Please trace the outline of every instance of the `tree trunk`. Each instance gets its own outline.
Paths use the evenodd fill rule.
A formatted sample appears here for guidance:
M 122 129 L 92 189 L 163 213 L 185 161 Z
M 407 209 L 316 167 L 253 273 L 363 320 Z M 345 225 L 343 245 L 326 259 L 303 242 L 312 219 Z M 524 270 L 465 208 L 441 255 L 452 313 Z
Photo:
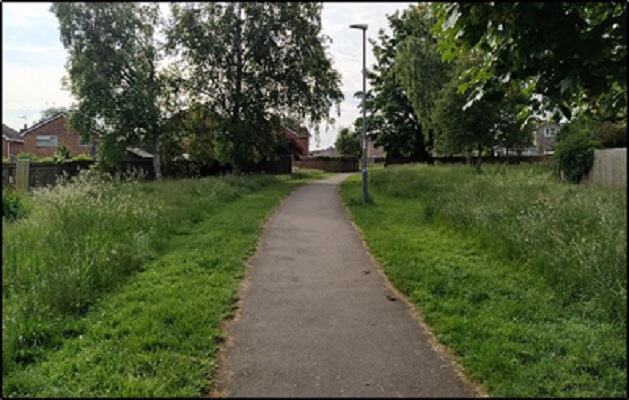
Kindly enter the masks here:
M 478 154 L 476 164 L 475 166 L 476 172 L 481 172 L 482 154 L 482 145 L 479 144 L 477 148 L 478 152 Z
M 160 181 L 162 180 L 161 165 L 161 150 L 159 140 L 159 135 L 158 135 L 155 141 L 155 151 L 153 157 L 153 163 L 155 178 L 155 180 Z

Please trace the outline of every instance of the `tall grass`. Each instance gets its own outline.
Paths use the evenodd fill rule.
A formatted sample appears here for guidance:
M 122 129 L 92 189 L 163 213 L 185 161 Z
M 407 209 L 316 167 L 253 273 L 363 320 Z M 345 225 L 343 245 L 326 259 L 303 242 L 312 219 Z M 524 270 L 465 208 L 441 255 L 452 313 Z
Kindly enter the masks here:
M 289 179 L 270 176 L 235 177 L 230 175 L 218 178 L 140 183 L 129 181 L 105 179 L 87 172 L 70 182 L 63 183 L 54 187 L 35 190 L 29 200 L 30 210 L 27 217 L 12 223 L 2 224 L 3 350 L 3 377 L 16 369 L 44 360 L 52 349 L 58 348 L 66 338 L 74 336 L 76 322 L 90 309 L 114 292 L 133 275 L 144 270 L 149 262 L 165 251 L 174 236 L 184 236 L 208 216 L 219 211 L 227 204 L 242 196 L 256 191 L 263 187 Z M 293 178 L 297 182 L 299 177 L 311 179 L 315 174 L 296 173 Z
M 117 190 L 121 183 L 108 182 L 85 174 L 74 182 L 34 191 L 31 200 L 33 206 L 28 217 L 12 224 L 3 224 L 2 258 L 3 320 L 3 373 L 10 372 L 13 363 L 27 363 L 33 361 L 46 346 L 54 345 L 59 338 L 54 336 L 55 326 L 64 315 L 81 315 L 101 296 L 130 274 L 141 269 L 144 261 L 152 251 L 151 245 L 159 234 L 159 215 L 162 209 L 161 202 L 149 202 L 145 199 Z
M 558 182 L 553 166 L 485 166 L 482 175 L 465 166 L 421 166 L 415 165 L 373 170 L 370 175 L 370 190 L 373 202 L 364 206 L 360 200 L 360 177 L 353 177 L 342 183 L 341 195 L 372 252 L 393 284 L 418 306 L 440 342 L 453 352 L 470 378 L 482 384 L 491 397 L 626 397 L 627 370 L 626 325 L 627 278 L 626 263 L 626 190 L 591 188 Z
M 581 312 L 587 312 L 601 320 L 626 324 L 627 306 L 627 223 L 626 190 L 596 188 L 560 183 L 552 168 L 546 165 L 526 166 L 497 166 L 489 165 L 481 175 L 460 166 L 416 167 L 401 167 L 373 174 L 372 183 L 375 188 L 395 197 L 416 199 L 424 205 L 424 217 L 456 227 L 459 231 L 477 238 L 488 249 L 507 259 L 518 261 L 523 267 L 534 271 L 546 280 L 567 308 L 579 303 Z

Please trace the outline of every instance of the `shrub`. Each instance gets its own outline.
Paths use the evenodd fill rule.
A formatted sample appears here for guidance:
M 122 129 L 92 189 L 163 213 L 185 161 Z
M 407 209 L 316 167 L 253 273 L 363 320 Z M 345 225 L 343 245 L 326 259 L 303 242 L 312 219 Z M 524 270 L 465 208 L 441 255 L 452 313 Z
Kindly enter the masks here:
M 44 157 L 37 160 L 32 160 L 35 161 L 43 163 L 54 163 L 58 161 L 56 158 L 52 157 Z
M 33 161 L 38 161 L 39 159 L 37 156 L 31 153 L 25 152 L 21 153 L 19 153 L 16 155 L 16 159 L 20 160 L 27 159 Z
M 593 132 L 594 138 L 597 142 L 599 142 L 602 148 L 612 148 L 627 147 L 627 128 L 626 121 L 618 122 L 610 122 L 609 121 L 598 123 Z
M 95 158 L 87 154 L 80 154 L 72 158 L 72 160 L 77 161 L 93 161 L 94 159 Z
M 594 157 L 594 148 L 599 145 L 592 137 L 592 131 L 593 125 L 591 121 L 584 117 L 579 117 L 573 121 L 561 130 L 557 138 L 558 141 L 555 150 L 554 158 L 559 168 L 563 173 L 567 181 L 574 183 L 579 183 L 582 179 L 590 170 L 592 166 Z
M 3 190 L 2 197 L 2 217 L 10 220 L 14 220 L 19 218 L 25 215 L 26 213 L 24 204 L 24 200 L 21 194 L 11 189 Z
M 54 159 L 57 161 L 63 161 L 71 158 L 70 150 L 64 145 L 62 145 L 57 147 L 55 152 Z

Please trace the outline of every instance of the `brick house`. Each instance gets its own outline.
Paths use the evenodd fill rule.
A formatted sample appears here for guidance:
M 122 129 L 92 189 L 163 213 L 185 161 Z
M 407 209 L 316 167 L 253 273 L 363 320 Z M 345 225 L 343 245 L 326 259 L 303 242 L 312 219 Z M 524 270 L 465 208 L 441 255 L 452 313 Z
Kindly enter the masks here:
M 19 133 L 5 124 L 2 124 L 2 156 L 7 158 L 18 153 L 22 151 L 24 141 L 20 137 Z
M 95 147 L 91 141 L 87 142 L 82 139 L 80 134 L 76 130 L 69 129 L 67 121 L 67 114 L 62 112 L 54 115 L 49 118 L 39 122 L 29 128 L 20 131 L 19 136 L 23 141 L 21 152 L 31 153 L 39 157 L 53 157 L 57 148 L 62 145 L 68 148 L 72 157 L 82 154 L 93 155 Z M 13 152 L 11 154 L 18 154 Z
M 304 156 L 308 156 L 309 152 L 309 144 L 310 134 L 307 128 L 301 126 L 297 128 L 291 127 L 285 127 L 284 129 L 290 133 L 296 136 L 297 140 L 304 149 Z
M 297 131 L 287 127 L 284 127 L 284 135 L 291 141 L 296 141 L 299 145 L 294 147 L 298 148 L 297 152 L 299 156 L 308 156 L 309 152 L 309 139 L 310 135 L 306 128 L 301 127 L 297 129 Z

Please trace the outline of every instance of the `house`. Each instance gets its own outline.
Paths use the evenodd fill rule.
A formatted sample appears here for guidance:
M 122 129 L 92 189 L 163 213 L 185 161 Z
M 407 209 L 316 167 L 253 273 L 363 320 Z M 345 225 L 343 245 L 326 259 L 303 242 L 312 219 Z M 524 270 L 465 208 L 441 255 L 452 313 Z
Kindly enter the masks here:
M 67 113 L 61 112 L 37 123 L 29 128 L 26 128 L 20 131 L 19 136 L 23 141 L 21 152 L 31 153 L 38 157 L 53 157 L 58 146 L 64 146 L 68 149 L 72 157 L 82 154 L 94 155 L 95 146 L 92 141 L 85 141 L 78 132 L 68 127 Z
M 537 156 L 553 154 L 556 139 L 556 135 L 559 131 L 561 127 L 559 124 L 551 121 L 538 121 L 537 126 L 533 133 L 533 145 L 522 150 L 522 155 L 527 156 Z
M 23 144 L 24 142 L 17 131 L 2 123 L 2 157 L 9 158 L 22 151 Z
M 541 123 L 534 132 L 533 144 L 536 149 L 537 155 L 553 154 L 555 145 L 556 135 L 559 131 L 561 127 L 558 123 L 545 121 Z
M 309 134 L 306 129 L 304 134 L 303 130 L 301 134 L 292 129 L 287 127 L 283 127 L 283 132 L 284 136 L 288 139 L 290 151 L 293 156 L 308 156 L 309 140 Z
M 308 129 L 303 126 L 297 127 L 285 127 L 284 129 L 290 133 L 296 135 L 297 140 L 303 148 L 305 152 L 301 155 L 307 156 L 309 153 L 309 140 L 311 135 L 308 131 Z
M 366 154 L 367 162 L 369 163 L 384 162 L 385 154 L 384 148 L 381 146 L 376 146 L 373 139 L 367 137 L 367 149 Z
M 559 131 L 561 127 L 559 124 L 551 121 L 536 120 L 535 122 L 537 126 L 533 132 L 532 139 L 532 145 L 522 149 L 521 155 L 526 156 L 539 156 L 553 154 L 555 145 L 556 135 Z M 502 146 L 496 146 L 494 149 L 494 154 L 498 156 L 506 156 L 506 149 Z M 515 151 L 509 151 L 509 154 L 515 154 Z

